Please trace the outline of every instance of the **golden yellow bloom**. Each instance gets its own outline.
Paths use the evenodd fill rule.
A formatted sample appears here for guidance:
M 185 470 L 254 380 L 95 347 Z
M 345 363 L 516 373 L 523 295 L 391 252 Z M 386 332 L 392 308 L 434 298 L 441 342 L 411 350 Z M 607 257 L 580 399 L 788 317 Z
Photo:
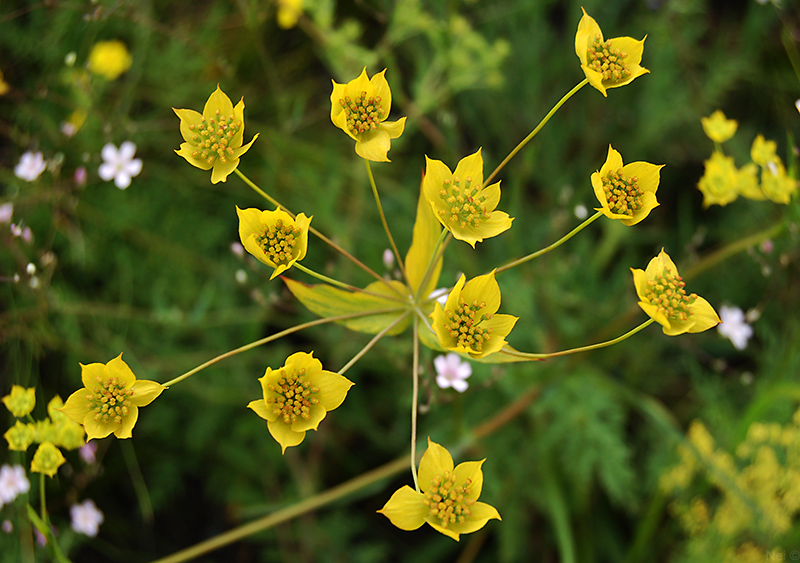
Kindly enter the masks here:
M 645 68 L 640 66 L 642 58 L 644 41 L 646 37 L 639 41 L 629 37 L 620 37 L 607 40 L 603 40 L 603 34 L 598 24 L 582 8 L 583 16 L 580 21 L 575 38 L 575 49 L 583 70 L 590 84 L 605 96 L 607 88 L 614 88 L 626 85 L 639 76 L 650 72 Z
M 638 269 L 632 269 L 635 287 L 640 300 L 638 304 L 646 314 L 663 326 L 664 334 L 672 336 L 688 332 L 693 333 L 702 332 L 719 324 L 720 320 L 715 310 L 705 299 L 694 294 L 687 295 L 684 289 L 685 284 L 679 274 L 676 267 L 663 248 L 658 256 L 650 261 L 645 271 Z
M 705 161 L 705 167 L 704 174 L 696 186 L 704 195 L 703 206 L 708 207 L 713 204 L 726 205 L 735 200 L 738 196 L 739 177 L 733 158 L 726 156 L 722 153 L 715 150 L 709 159 Z
M 437 303 L 432 314 L 432 327 L 438 338 L 439 342 L 445 349 L 469 355 L 474 358 L 482 358 L 498 351 L 507 343 L 504 339 L 510 332 L 519 318 L 510 315 L 496 314 L 501 302 L 501 294 L 493 272 L 477 277 L 466 283 L 463 274 L 450 293 L 444 307 Z
M 239 217 L 239 234 L 243 247 L 260 261 L 274 268 L 270 280 L 277 276 L 305 257 L 307 249 L 309 225 L 313 217 L 306 217 L 302 212 L 294 218 L 279 207 L 272 211 L 263 211 L 255 208 L 241 209 L 237 207 L 237 213 Z
M 738 170 L 736 178 L 736 190 L 738 194 L 744 197 L 755 200 L 764 200 L 766 197 L 759 184 L 758 179 L 758 167 L 753 163 L 749 163 Z
M 280 27 L 284 29 L 289 29 L 295 26 L 302 12 L 303 0 L 277 0 L 277 20 Z
M 35 432 L 35 427 L 31 424 L 25 424 L 18 420 L 17 420 L 14 426 L 11 427 L 4 435 L 10 451 L 26 451 L 27 449 L 34 440 Z
M 3 94 L 7 93 L 10 88 L 8 84 L 4 81 L 2 71 L 0 71 L 0 96 L 5 95 Z
M 460 535 L 474 532 L 480 529 L 491 519 L 502 520 L 497 510 L 489 504 L 477 501 L 482 490 L 483 478 L 481 467 L 485 460 L 461 463 L 456 468 L 450 454 L 446 449 L 428 438 L 428 447 L 420 462 L 418 480 L 421 492 L 416 491 L 407 485 L 396 491 L 379 512 L 388 518 L 398 528 L 408 531 L 419 529 L 426 522 L 437 531 L 459 542 Z
M 57 395 L 48 403 L 47 410 L 48 414 L 52 423 L 54 438 L 50 440 L 57 446 L 67 450 L 71 450 L 79 448 L 86 444 L 84 427 L 70 419 L 60 410 L 64 405 L 63 400 Z
M 93 46 L 88 59 L 88 69 L 93 73 L 109 80 L 114 80 L 129 69 L 132 63 L 132 58 L 127 49 L 124 43 L 118 40 L 102 41 L 97 43 Z
M 12 389 L 9 395 L 3 397 L 2 401 L 15 418 L 20 418 L 26 416 L 33 410 L 36 401 L 35 394 L 35 388 L 24 388 L 18 385 L 12 385 Z
M 722 143 L 733 137 L 738 127 L 738 122 L 734 120 L 728 120 L 721 110 L 716 110 L 711 116 L 701 118 L 701 122 L 704 132 L 710 139 L 716 143 Z
M 595 194 L 602 207 L 595 209 L 611 219 L 620 219 L 624 225 L 631 226 L 641 222 L 658 203 L 655 194 L 659 184 L 662 165 L 656 165 L 645 162 L 634 162 L 623 166 L 621 154 L 609 145 L 607 159 L 600 171 L 592 174 L 591 181 Z
M 776 141 L 767 141 L 760 133 L 754 140 L 751 147 L 751 157 L 754 162 L 762 167 L 771 162 L 776 162 L 780 160 L 776 154 L 777 146 Z
M 761 180 L 761 188 L 766 196 L 771 200 L 777 203 L 788 204 L 797 189 L 797 181 L 788 175 L 782 162 L 778 158 L 777 161 L 768 162 L 762 169 Z
M 390 113 L 392 97 L 390 88 L 384 76 L 385 70 L 368 79 L 365 67 L 359 77 L 345 84 L 339 84 L 332 80 L 333 90 L 331 96 L 331 120 L 334 125 L 342 130 L 356 142 L 355 149 L 357 154 L 367 160 L 379 162 L 389 162 L 387 154 L 391 146 L 391 139 L 396 139 L 403 133 L 406 117 L 394 122 L 385 121 Z
M 316 430 L 328 412 L 339 407 L 345 399 L 348 391 L 354 383 L 339 374 L 324 370 L 320 361 L 313 357 L 313 353 L 298 352 L 288 357 L 284 366 L 278 369 L 267 368 L 264 376 L 259 378 L 264 398 L 252 401 L 247 406 L 262 418 L 268 421 L 269 432 L 280 445 L 284 454 L 287 447 L 299 445 L 303 440 L 308 430 Z
M 43 442 L 37 449 L 32 460 L 31 467 L 31 471 L 45 474 L 52 478 L 56 474 L 59 467 L 66 461 L 60 450 L 53 444 L 49 442 Z
M 172 109 L 180 119 L 181 135 L 185 141 L 176 152 L 194 166 L 203 170 L 212 169 L 211 183 L 225 182 L 228 176 L 237 168 L 241 156 L 247 151 L 258 137 L 257 133 L 248 144 L 243 146 L 244 130 L 244 106 L 243 97 L 235 107 L 218 85 L 205 104 L 202 114 L 190 109 Z
M 132 430 L 138 418 L 138 409 L 149 404 L 167 388 L 157 382 L 146 380 L 137 380 L 134 374 L 123 360 L 121 354 L 106 364 L 96 363 L 81 366 L 82 371 L 81 376 L 84 387 L 70 395 L 60 412 L 84 427 L 88 439 L 103 438 L 112 433 L 120 440 L 132 437 Z
M 509 229 L 513 220 L 507 213 L 495 209 L 500 199 L 500 181 L 483 189 L 483 161 L 480 148 L 477 152 L 462 159 L 453 173 L 443 162 L 426 158 L 426 171 L 423 181 L 422 189 L 424 196 L 431 206 L 437 218 L 445 228 L 449 230 L 455 238 L 466 242 L 474 248 L 475 243 L 497 235 Z

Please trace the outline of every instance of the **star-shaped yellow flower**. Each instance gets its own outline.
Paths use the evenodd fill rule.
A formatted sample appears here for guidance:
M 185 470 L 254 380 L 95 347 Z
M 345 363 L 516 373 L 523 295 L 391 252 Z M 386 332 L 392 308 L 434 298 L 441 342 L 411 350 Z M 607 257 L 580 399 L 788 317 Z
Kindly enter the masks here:
M 231 101 L 218 85 L 206 103 L 202 114 L 190 109 L 172 109 L 180 119 L 180 132 L 185 141 L 176 152 L 194 166 L 203 170 L 212 169 L 211 183 L 225 182 L 227 178 L 237 167 L 241 157 L 251 146 L 258 137 L 257 133 L 248 144 L 243 146 L 244 130 L 244 104 L 243 99 L 234 107 Z
M 132 58 L 125 45 L 122 41 L 116 40 L 98 42 L 92 47 L 87 64 L 89 70 L 93 73 L 103 77 L 112 82 L 132 66 Z
M 82 371 L 81 376 L 84 387 L 70 395 L 63 408 L 58 409 L 71 419 L 84 427 L 88 439 L 103 438 L 112 433 L 119 439 L 130 438 L 138 417 L 138 409 L 149 404 L 167 388 L 154 381 L 137 379 L 120 354 L 106 364 L 96 363 L 81 366 Z
M 657 257 L 652 259 L 645 270 L 632 269 L 635 287 L 640 300 L 638 304 L 647 315 L 662 325 L 664 334 L 672 336 L 688 332 L 693 333 L 701 332 L 720 324 L 720 319 L 713 307 L 704 299 L 694 294 L 687 295 L 684 289 L 685 284 L 679 274 L 675 265 L 663 248 Z
M 299 445 L 303 440 L 308 430 L 316 430 L 328 412 L 339 407 L 345 399 L 348 391 L 354 383 L 339 374 L 324 370 L 320 361 L 313 357 L 313 353 L 298 352 L 288 357 L 283 367 L 275 370 L 268 367 L 263 377 L 259 378 L 264 398 L 249 402 L 247 406 L 262 418 L 267 420 L 269 432 L 280 445 L 284 454 L 287 447 Z
M 495 210 L 500 199 L 500 181 L 482 189 L 483 179 L 483 161 L 480 148 L 477 152 L 462 159 L 453 173 L 443 162 L 426 158 L 426 171 L 422 184 L 423 195 L 432 207 L 437 218 L 445 228 L 449 230 L 455 238 L 466 242 L 474 248 L 475 243 L 497 235 L 509 229 L 513 220 L 507 213 Z
M 697 186 L 704 196 L 703 204 L 704 208 L 714 204 L 724 206 L 738 198 L 739 193 L 738 189 L 740 178 L 736 167 L 733 158 L 725 155 L 716 149 L 704 164 L 704 173 Z
M 390 111 L 392 98 L 391 91 L 384 76 L 385 70 L 368 79 L 365 67 L 359 77 L 345 84 L 339 84 L 332 80 L 333 90 L 331 96 L 331 120 L 335 126 L 341 129 L 356 142 L 355 149 L 357 154 L 367 160 L 379 162 L 389 162 L 387 154 L 390 149 L 392 139 L 396 139 L 403 133 L 406 117 L 394 122 L 386 121 Z
M 580 21 L 575 39 L 575 49 L 583 70 L 590 84 L 605 96 L 607 88 L 614 88 L 626 85 L 639 76 L 650 72 L 645 68 L 640 66 L 645 38 L 639 41 L 629 37 L 620 37 L 604 41 L 602 32 L 596 21 L 582 8 L 583 16 Z
M 720 110 L 716 110 L 713 114 L 708 117 L 701 118 L 701 122 L 704 132 L 710 139 L 716 143 L 722 143 L 733 137 L 737 130 L 738 126 L 738 121 L 727 119 L 724 113 Z
M 437 531 L 457 541 L 460 539 L 460 534 L 472 533 L 480 529 L 491 519 L 502 520 L 497 510 L 489 504 L 477 501 L 482 490 L 483 478 L 481 467 L 485 460 L 474 462 L 463 462 L 456 467 L 450 454 L 444 447 L 428 439 L 428 447 L 420 462 L 418 480 L 421 492 L 416 491 L 407 485 L 396 491 L 382 509 L 378 512 L 389 518 L 392 524 L 403 530 L 409 531 L 418 529 L 426 522 Z
M 621 154 L 609 145 L 607 159 L 600 171 L 592 174 L 591 181 L 595 194 L 602 206 L 596 210 L 613 219 L 620 219 L 625 226 L 632 226 L 646 218 L 650 211 L 658 205 L 655 194 L 659 184 L 662 165 L 656 165 L 645 162 L 633 162 L 624 166 Z
M 66 460 L 60 450 L 53 444 L 49 442 L 43 442 L 37 449 L 33 457 L 31 464 L 31 471 L 44 474 L 53 477 L 57 473 L 58 469 Z
M 2 401 L 15 418 L 21 418 L 26 416 L 33 410 L 36 400 L 35 395 L 36 387 L 27 388 L 17 385 L 13 385 L 10 394 L 2 398 Z
M 432 314 L 432 327 L 438 338 L 439 342 L 445 349 L 460 353 L 465 353 L 474 358 L 482 358 L 498 351 L 507 343 L 504 339 L 511 331 L 518 319 L 512 315 L 496 314 L 501 302 L 500 290 L 495 278 L 495 272 L 476 277 L 467 283 L 463 274 L 449 295 L 443 308 L 438 302 Z
M 237 213 L 239 217 L 239 234 L 243 247 L 260 261 L 274 268 L 270 280 L 291 267 L 296 262 L 302 259 L 306 256 L 309 226 L 313 217 L 306 217 L 302 212 L 293 218 L 279 207 L 272 211 L 263 211 L 255 208 L 241 209 L 237 207 Z

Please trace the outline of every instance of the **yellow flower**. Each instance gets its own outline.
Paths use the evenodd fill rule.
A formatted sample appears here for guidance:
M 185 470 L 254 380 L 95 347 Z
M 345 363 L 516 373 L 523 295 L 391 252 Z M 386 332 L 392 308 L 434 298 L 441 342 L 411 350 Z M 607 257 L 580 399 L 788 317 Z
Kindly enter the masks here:
M 755 200 L 764 200 L 766 197 L 759 184 L 757 175 L 758 169 L 755 163 L 749 163 L 739 169 L 737 174 L 736 190 L 740 196 Z
M 8 449 L 11 451 L 26 451 L 27 449 L 34 440 L 35 434 L 35 427 L 31 424 L 25 424 L 18 420 L 4 435 L 4 437 L 8 443 Z
M 396 139 L 403 133 L 406 117 L 394 122 L 385 121 L 390 113 L 392 97 L 390 88 L 384 76 L 385 70 L 368 79 L 365 67 L 359 77 L 345 84 L 339 84 L 332 80 L 333 90 L 331 96 L 331 119 L 334 125 L 342 130 L 356 142 L 355 152 L 364 159 L 379 162 L 389 162 L 387 154 L 390 149 L 392 139 Z
M 306 256 L 309 226 L 313 217 L 306 217 L 302 212 L 293 218 L 279 207 L 274 211 L 263 211 L 255 208 L 241 209 L 237 207 L 237 213 L 239 217 L 239 234 L 243 247 L 260 261 L 274 268 L 270 280 L 291 267 L 296 262 L 302 259 Z
M 303 440 L 308 430 L 315 430 L 328 412 L 339 407 L 345 399 L 348 391 L 354 383 L 341 375 L 323 369 L 321 362 L 313 357 L 313 353 L 298 352 L 288 357 L 284 366 L 278 369 L 267 368 L 264 376 L 259 378 L 264 398 L 252 401 L 247 406 L 262 418 L 268 421 L 269 432 L 281 446 L 284 454 L 287 447 L 299 445 Z
M 88 59 L 88 69 L 93 73 L 109 80 L 114 80 L 129 69 L 132 63 L 132 59 L 124 43 L 118 40 L 102 41 L 97 43 L 93 46 Z
M 211 183 L 225 182 L 228 176 L 237 168 L 240 158 L 251 146 L 258 137 L 257 133 L 248 144 L 243 146 L 244 130 L 244 106 L 243 97 L 235 107 L 218 85 L 205 104 L 202 114 L 190 109 L 172 109 L 180 119 L 180 132 L 185 141 L 176 152 L 194 166 L 203 170 L 212 169 Z
M 607 159 L 600 171 L 592 174 L 591 181 L 595 194 L 601 204 L 601 208 L 595 209 L 611 219 L 620 219 L 625 226 L 632 226 L 646 218 L 650 211 L 658 205 L 655 194 L 659 184 L 662 165 L 656 165 L 645 162 L 634 162 L 623 166 L 621 154 L 609 145 Z
M 782 162 L 778 158 L 777 161 L 768 162 L 762 169 L 761 180 L 761 187 L 765 195 L 771 200 L 777 203 L 788 204 L 792 196 L 797 189 L 797 181 L 793 178 L 787 175 L 786 171 Z
M 670 257 L 662 249 L 658 256 L 650 261 L 645 271 L 638 269 L 632 269 L 635 287 L 640 300 L 638 304 L 650 317 L 663 326 L 664 334 L 672 336 L 688 332 L 693 333 L 702 332 L 719 324 L 720 320 L 716 312 L 708 302 L 695 294 L 687 295 L 684 289 L 685 285 Z
M 66 461 L 60 450 L 53 444 L 49 442 L 43 442 L 37 449 L 32 460 L 31 467 L 31 471 L 44 474 L 52 477 L 56 474 L 59 467 Z
M 457 541 L 460 539 L 460 534 L 472 533 L 480 529 L 491 519 L 502 520 L 497 510 L 489 504 L 477 501 L 482 490 L 483 478 L 481 467 L 485 460 L 461 463 L 456 468 L 450 454 L 446 449 L 428 438 L 428 447 L 420 462 L 418 479 L 421 492 L 416 491 L 407 485 L 396 491 L 379 512 L 388 518 L 398 528 L 408 531 L 419 529 L 426 522 L 437 531 Z
M 63 400 L 57 394 L 48 404 L 47 409 L 53 428 L 55 439 L 51 440 L 54 444 L 67 450 L 73 450 L 85 445 L 85 432 L 83 426 L 73 421 L 59 410 L 64 406 Z
M 738 122 L 734 120 L 728 120 L 721 110 L 716 110 L 711 116 L 701 118 L 701 122 L 704 132 L 710 139 L 716 143 L 722 143 L 733 137 L 738 127 Z
M 284 29 L 290 29 L 296 25 L 300 15 L 302 14 L 302 0 L 278 0 L 277 11 L 277 20 L 280 27 Z
M 754 162 L 762 167 L 767 165 L 770 162 L 775 162 L 780 160 L 776 155 L 777 145 L 775 141 L 767 141 L 760 133 L 754 140 L 751 147 L 751 157 Z
M 449 294 L 444 308 L 437 302 L 432 316 L 432 327 L 438 338 L 439 342 L 445 349 L 464 354 L 468 354 L 474 358 L 482 358 L 498 351 L 507 343 L 504 339 L 510 332 L 519 318 L 510 315 L 496 314 L 501 302 L 501 294 L 493 272 L 477 277 L 466 283 L 464 274 Z
M 500 198 L 500 182 L 483 188 L 483 162 L 480 148 L 477 152 L 462 159 L 453 173 L 443 162 L 426 158 L 426 170 L 422 186 L 423 194 L 431 206 L 438 220 L 458 239 L 466 242 L 474 248 L 475 243 L 497 235 L 509 229 L 513 220 L 507 213 L 495 210 Z
M 575 39 L 575 45 L 576 53 L 580 60 L 582 68 L 590 84 L 607 97 L 606 89 L 623 86 L 631 82 L 638 77 L 650 71 L 640 65 L 642 59 L 644 40 L 638 41 L 630 37 L 620 37 L 604 41 L 602 32 L 598 24 L 582 8 L 583 16 L 580 21 Z
M 3 94 L 7 93 L 10 88 L 8 84 L 4 80 L 2 71 L 0 71 L 0 96 L 5 95 Z
M 18 385 L 13 385 L 10 394 L 4 397 L 2 401 L 15 418 L 20 418 L 25 416 L 32 412 L 35 405 L 35 388 L 24 388 Z
M 705 167 L 704 174 L 696 186 L 704 195 L 703 206 L 708 207 L 713 204 L 726 205 L 738 197 L 739 176 L 733 158 L 726 156 L 720 152 L 715 150 L 709 159 L 705 161 Z
M 132 430 L 138 418 L 138 409 L 149 404 L 167 388 L 157 382 L 146 380 L 137 380 L 134 374 L 123 360 L 121 354 L 106 364 L 96 363 L 81 366 L 82 371 L 81 376 L 84 387 L 70 395 L 60 412 L 85 428 L 88 439 L 103 438 L 112 433 L 120 440 L 132 437 Z

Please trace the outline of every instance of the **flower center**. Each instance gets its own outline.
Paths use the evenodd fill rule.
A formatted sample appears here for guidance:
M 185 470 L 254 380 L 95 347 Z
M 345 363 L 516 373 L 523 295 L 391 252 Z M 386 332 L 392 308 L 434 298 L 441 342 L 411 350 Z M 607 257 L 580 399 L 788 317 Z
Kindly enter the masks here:
M 612 47 L 612 39 L 602 41 L 600 35 L 596 35 L 587 52 L 587 60 L 589 68 L 601 74 L 603 81 L 619 82 L 628 78 L 631 74 L 624 62 L 628 54 Z
M 319 388 L 311 385 L 305 378 L 305 369 L 293 370 L 290 375 L 286 375 L 286 370 L 282 368 L 280 372 L 280 379 L 274 384 L 268 384 L 268 389 L 277 395 L 266 399 L 267 404 L 272 404 L 272 412 L 281 416 L 285 424 L 290 424 L 296 421 L 299 416 L 307 421 L 310 417 L 310 410 L 313 405 L 319 404 L 319 399 L 313 396 L 320 392 Z
M 690 307 L 697 298 L 696 294 L 687 295 L 684 289 L 685 283 L 680 276 L 675 274 L 664 268 L 663 273 L 648 281 L 647 299 L 658 308 L 659 312 L 671 320 L 686 321 L 692 315 Z
M 472 349 L 477 352 L 481 352 L 483 345 L 491 339 L 492 327 L 484 328 L 479 326 L 482 321 L 491 319 L 493 315 L 478 315 L 479 311 L 487 305 L 474 299 L 471 304 L 467 304 L 464 299 L 460 299 L 458 307 L 454 310 L 446 309 L 445 314 L 448 321 L 443 327 L 449 331 L 451 336 L 457 340 L 457 345 Z
M 263 250 L 270 261 L 277 265 L 283 265 L 291 261 L 297 241 L 297 237 L 300 233 L 300 229 L 291 224 L 284 224 L 282 219 L 278 219 L 274 226 L 270 226 L 262 223 L 263 235 L 256 235 L 256 241 Z
M 367 91 L 362 91 L 360 95 L 353 100 L 348 95 L 338 101 L 346 113 L 348 130 L 354 135 L 377 129 L 379 125 L 386 117 L 386 113 L 381 104 L 381 96 L 367 98 Z
M 474 188 L 471 183 L 471 178 L 466 178 L 462 187 L 460 179 L 455 176 L 452 180 L 448 179 L 444 181 L 439 195 L 445 204 L 445 208 L 438 210 L 439 215 L 443 217 L 449 216 L 450 223 L 459 224 L 462 229 L 469 226 L 477 228 L 481 220 L 488 220 L 491 215 L 484 204 L 486 199 L 484 195 L 478 196 L 480 186 Z
M 126 389 L 117 377 L 108 378 L 104 380 L 98 377 L 97 384 L 87 398 L 91 408 L 95 412 L 94 420 L 104 424 L 112 423 L 117 425 L 121 424 L 122 420 L 129 414 L 131 399 L 134 393 L 132 389 Z
M 643 194 L 642 190 L 638 187 L 638 180 L 637 176 L 629 177 L 622 176 L 621 169 L 609 173 L 602 180 L 605 196 L 611 211 L 616 214 L 631 216 L 642 207 L 641 198 Z
M 438 520 L 441 527 L 446 528 L 452 524 L 460 524 L 466 521 L 471 514 L 470 507 L 476 501 L 466 498 L 470 492 L 471 479 L 467 479 L 462 485 L 457 484 L 455 475 L 447 470 L 444 474 L 435 476 L 431 481 L 429 489 L 424 495 L 423 503 L 428 506 L 430 516 Z
M 242 128 L 243 124 L 241 120 L 237 121 L 233 115 L 227 116 L 221 115 L 218 109 L 214 118 L 207 120 L 204 115 L 198 125 L 190 125 L 189 129 L 195 132 L 190 142 L 198 148 L 191 154 L 195 158 L 204 160 L 209 164 L 213 164 L 218 157 L 221 163 L 226 163 L 228 158 L 234 156 L 234 149 L 229 146 L 233 138 Z

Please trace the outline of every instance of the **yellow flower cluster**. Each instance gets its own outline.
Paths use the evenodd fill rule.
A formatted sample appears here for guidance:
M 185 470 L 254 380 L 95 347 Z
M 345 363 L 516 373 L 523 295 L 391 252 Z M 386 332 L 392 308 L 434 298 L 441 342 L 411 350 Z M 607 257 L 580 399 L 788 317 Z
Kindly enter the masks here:
M 704 196 L 703 206 L 708 207 L 713 204 L 724 206 L 741 196 L 749 199 L 758 200 L 768 199 L 777 203 L 788 204 L 798 187 L 797 181 L 788 174 L 783 163 L 776 153 L 777 147 L 775 141 L 768 141 L 761 135 L 756 136 L 751 148 L 751 162 L 737 169 L 733 158 L 724 154 L 719 145 L 732 138 L 739 126 L 735 120 L 728 120 L 721 111 L 717 110 L 712 115 L 701 120 L 704 132 L 717 146 L 708 160 L 706 160 L 704 173 L 698 183 L 698 188 Z
M 125 45 L 122 41 L 116 40 L 98 42 L 92 47 L 87 64 L 89 71 L 110 81 L 113 81 L 130 68 L 132 64 L 132 58 Z

